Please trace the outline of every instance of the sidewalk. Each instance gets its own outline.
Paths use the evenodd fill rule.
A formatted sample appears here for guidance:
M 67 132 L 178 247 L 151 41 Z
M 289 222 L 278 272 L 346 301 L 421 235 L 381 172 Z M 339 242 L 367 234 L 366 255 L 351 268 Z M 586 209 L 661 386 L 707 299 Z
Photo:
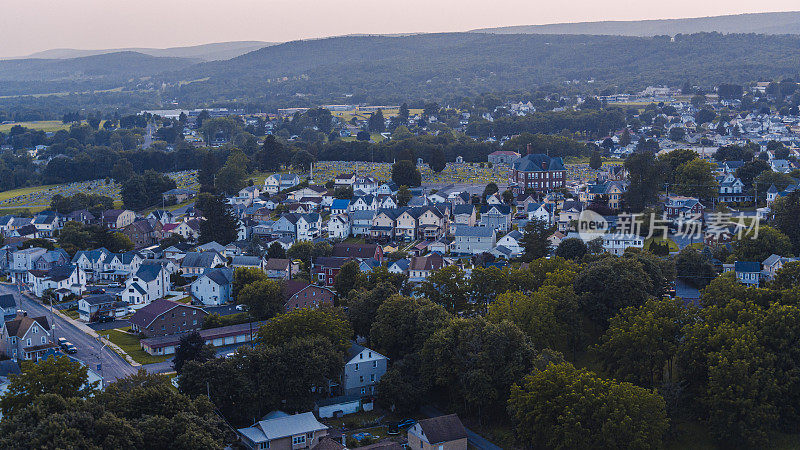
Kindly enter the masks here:
M 100 336 L 97 332 L 87 325 L 80 321 L 75 320 L 53 307 L 52 312 L 78 329 L 93 338 L 106 345 L 123 358 L 133 367 L 138 367 L 142 365 L 137 362 L 118 346 L 104 337 Z M 27 292 L 22 292 L 22 294 L 30 300 L 40 304 L 46 308 L 50 309 L 49 305 L 46 305 L 42 303 L 36 298 Z
M 466 428 L 468 443 L 480 450 L 504 450 L 500 447 L 495 445 L 489 441 L 468 428 Z M 420 408 L 422 413 L 431 418 L 446 415 L 431 405 Z

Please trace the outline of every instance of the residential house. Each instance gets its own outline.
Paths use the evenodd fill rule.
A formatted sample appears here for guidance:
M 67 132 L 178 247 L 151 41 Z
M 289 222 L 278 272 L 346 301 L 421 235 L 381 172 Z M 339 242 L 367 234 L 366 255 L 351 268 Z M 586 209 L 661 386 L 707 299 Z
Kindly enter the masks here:
M 559 232 L 566 232 L 575 229 L 575 224 L 578 220 L 582 211 L 584 210 L 583 204 L 579 201 L 565 201 L 564 202 L 559 212 L 557 227 Z
M 73 257 L 71 262 L 83 270 L 91 282 L 99 279 L 101 273 L 104 269 L 106 259 L 111 256 L 111 252 L 103 248 L 93 250 L 85 251 L 78 251 Z
M 333 247 L 333 256 L 335 257 L 364 259 L 373 258 L 382 263 L 384 259 L 383 248 L 377 244 L 361 244 L 337 243 Z
M 443 256 L 437 253 L 432 253 L 425 256 L 415 256 L 410 259 L 409 270 L 409 281 L 414 282 L 425 281 L 431 273 L 449 265 Z
M 345 364 L 343 369 L 341 383 L 342 395 L 374 395 L 376 387 L 382 376 L 386 373 L 388 364 L 388 358 L 373 350 L 357 344 L 353 343 L 348 350 Z
M 80 223 L 86 225 L 94 223 L 97 219 L 92 213 L 84 209 L 80 210 L 74 211 L 66 215 L 65 221 L 72 221 Z
M 39 258 L 47 253 L 46 249 L 35 247 L 25 249 L 17 250 L 12 253 L 9 268 L 9 272 L 11 273 L 13 282 L 19 284 L 29 282 L 29 271 L 34 269 L 34 264 Z
M 344 173 L 338 175 L 334 178 L 334 182 L 336 187 L 352 187 L 356 180 L 356 173 Z
M 231 266 L 234 270 L 238 268 L 243 268 L 263 270 L 264 265 L 265 261 L 261 257 L 255 256 L 238 255 L 232 258 Z
M 395 238 L 407 241 L 411 241 L 417 238 L 417 221 L 419 210 L 419 208 L 407 208 L 397 217 L 395 229 Z
M 33 263 L 33 270 L 49 270 L 56 266 L 58 266 L 70 264 L 71 259 L 66 251 L 60 248 L 46 252 L 39 256 Z
M 417 236 L 422 238 L 435 240 L 444 235 L 449 231 L 449 212 L 447 208 L 439 205 L 428 205 L 420 208 L 416 214 L 417 220 Z
M 198 238 L 200 233 L 199 231 L 200 221 L 196 219 L 191 219 L 177 223 L 164 224 L 161 230 L 161 234 L 165 236 L 174 235 L 178 235 L 189 241 L 194 241 Z
M 506 232 L 511 229 L 511 210 L 509 205 L 483 205 L 481 208 L 480 225 L 486 227 L 494 229 L 500 232 Z
M 409 449 L 432 450 L 467 450 L 467 431 L 456 414 L 441 416 L 420 420 L 408 429 L 407 436 Z
M 70 264 L 71 265 L 56 266 L 49 270 L 45 271 L 33 270 L 29 271 L 30 276 L 30 280 L 29 284 L 34 295 L 41 298 L 46 290 L 52 289 L 56 295 L 58 300 L 62 300 L 66 297 L 71 294 L 79 296 L 86 288 L 86 275 L 84 271 L 78 267 Z
M 138 333 L 146 337 L 151 337 L 185 333 L 200 330 L 204 319 L 207 314 L 202 308 L 165 299 L 157 299 L 135 312 L 129 320 L 131 324 L 131 331 Z
M 514 257 L 518 256 L 522 254 L 524 250 L 521 243 L 523 235 L 519 230 L 513 230 L 501 238 L 497 242 L 497 247 L 502 246 L 510 250 L 510 256 Z
M 384 195 L 388 195 L 393 196 L 400 190 L 396 183 L 390 181 L 380 184 L 375 192 L 375 194 L 380 196 Z
M 16 316 L 17 312 L 17 305 L 16 300 L 13 294 L 2 294 L 0 297 L 0 329 L 3 325 L 6 321 L 12 320 Z
M 786 263 L 791 262 L 798 261 L 798 258 L 784 257 L 779 255 L 773 254 L 762 262 L 762 276 L 769 281 L 773 280 L 777 274 L 777 273 Z
M 476 222 L 476 207 L 471 204 L 462 204 L 453 206 L 454 224 L 460 224 L 470 226 L 475 226 Z
M 309 241 L 319 236 L 322 227 L 321 216 L 317 213 L 304 214 L 286 213 L 281 216 L 273 225 L 273 233 L 278 236 L 285 237 L 290 237 L 299 241 Z
M 334 239 L 345 239 L 351 234 L 351 226 L 349 217 L 345 214 L 340 214 L 336 215 L 332 214 L 327 225 L 328 237 Z
M 354 191 L 361 191 L 368 194 L 372 194 L 376 192 L 379 184 L 377 180 L 370 176 L 366 176 L 364 177 L 357 177 L 353 185 Z
M 233 268 L 207 268 L 195 281 L 190 284 L 190 293 L 193 299 L 201 304 L 208 306 L 216 306 L 229 303 L 232 299 L 233 273 Z
M 301 280 L 289 280 L 285 282 L 283 294 L 285 301 L 285 310 L 290 311 L 301 308 L 306 308 L 315 309 L 327 306 L 333 306 L 335 295 L 333 291 L 325 287 L 317 286 Z
M 630 247 L 639 249 L 643 248 L 644 238 L 638 235 L 628 234 L 607 233 L 602 236 L 604 251 L 616 256 L 620 256 L 623 255 L 625 250 Z
M 356 211 L 349 213 L 349 215 L 351 222 L 351 234 L 357 237 L 369 235 L 373 220 L 376 212 L 373 210 L 366 210 L 364 211 Z
M 264 184 L 266 192 L 270 194 L 276 194 L 281 191 L 291 188 L 300 184 L 299 176 L 295 174 L 279 174 L 274 174 L 267 177 Z
M 251 342 L 260 328 L 267 322 L 265 321 L 258 321 L 256 322 L 239 324 L 207 329 L 202 329 L 198 331 L 205 344 L 211 346 L 220 347 Z M 167 355 L 174 354 L 179 346 L 183 335 L 179 334 L 173 334 L 140 339 L 140 346 L 147 353 L 151 355 Z
M 98 295 L 93 295 L 82 298 L 78 301 L 77 308 L 80 320 L 86 322 L 94 322 L 104 317 L 110 317 L 115 318 L 122 317 L 128 313 L 128 302 L 124 301 L 118 301 L 114 296 L 107 294 L 100 294 Z
M 101 223 L 104 227 L 114 229 L 120 230 L 129 225 L 135 221 L 136 215 L 133 211 L 129 210 L 115 209 L 104 211 L 101 216 Z
M 170 288 L 170 274 L 165 265 L 155 264 L 142 264 L 130 278 L 126 282 L 124 290 L 120 293 L 122 300 L 128 302 L 129 305 L 137 308 L 150 303 L 154 300 L 166 296 Z
M 704 213 L 704 207 L 697 198 L 678 196 L 670 196 L 665 203 L 664 208 L 664 217 L 669 220 L 683 219 L 702 218 Z
M 292 261 L 288 259 L 270 258 L 265 263 L 263 269 L 267 276 L 272 279 L 280 279 L 287 280 L 291 279 L 292 273 Z
M 144 219 L 138 220 L 122 228 L 121 232 L 130 239 L 133 244 L 135 249 L 139 249 L 151 246 L 156 243 L 156 231 L 150 221 Z
M 332 203 L 330 209 L 332 215 L 338 215 L 347 214 L 348 210 L 349 210 L 350 200 L 344 199 L 335 199 Z
M 538 203 L 532 202 L 527 204 L 526 211 L 528 220 L 536 220 L 544 222 L 549 225 L 554 224 L 555 206 L 551 203 Z
M 208 269 L 225 266 L 227 261 L 217 251 L 208 251 L 204 252 L 187 252 L 181 263 L 181 271 L 184 275 L 188 275 L 192 276 L 201 274 Z
M 462 255 L 473 254 L 478 254 L 491 251 L 494 247 L 496 243 L 496 229 L 480 226 L 456 225 L 453 242 L 450 246 L 451 253 Z
M 60 229 L 60 225 L 61 221 L 59 215 L 51 211 L 46 211 L 37 214 L 33 219 L 32 224 L 37 230 L 40 237 L 52 237 L 54 231 Z
M 280 411 L 273 411 L 250 427 L 236 429 L 242 438 L 241 444 L 252 450 L 291 450 L 310 449 L 319 443 L 321 439 L 328 435 L 328 427 L 318 421 L 312 412 L 289 415 Z
M 734 271 L 737 279 L 741 283 L 745 285 L 758 287 L 759 285 L 761 273 L 761 265 L 757 262 L 737 261 L 732 264 L 723 264 L 723 272 L 727 272 Z
M 6 322 L 0 333 L 0 344 L 2 352 L 11 359 L 15 361 L 26 360 L 35 362 L 49 355 L 55 354 L 57 346 L 51 339 L 51 328 L 46 316 L 32 317 L 25 315 L 18 315 L 13 319 Z
M 110 253 L 104 261 L 103 270 L 100 274 L 101 279 L 114 280 L 126 280 L 132 274 L 138 270 L 144 258 L 136 252 L 127 252 L 123 253 Z
M 378 208 L 378 200 L 376 196 L 372 195 L 361 196 L 353 197 L 350 201 L 348 208 L 348 212 L 363 211 L 376 211 Z
M 336 277 L 344 264 L 355 259 L 347 257 L 316 257 L 312 263 L 311 274 L 315 281 L 327 287 L 332 287 Z
M 389 273 L 408 274 L 410 263 L 410 259 L 401 259 L 389 264 L 388 269 Z

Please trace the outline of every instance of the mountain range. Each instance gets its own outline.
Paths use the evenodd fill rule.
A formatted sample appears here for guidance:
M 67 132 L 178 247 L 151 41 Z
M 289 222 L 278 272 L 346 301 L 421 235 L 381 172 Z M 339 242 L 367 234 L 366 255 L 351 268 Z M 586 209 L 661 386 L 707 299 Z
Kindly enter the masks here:
M 606 21 L 513 26 L 477 29 L 472 32 L 503 34 L 581 34 L 631 36 L 648 36 L 686 34 L 705 32 L 773 34 L 800 34 L 800 11 L 782 12 L 758 13 L 691 18 L 624 21 Z
M 276 44 L 271 42 L 255 41 L 233 41 L 180 47 L 162 48 L 131 48 L 86 50 L 76 49 L 52 49 L 34 53 L 21 58 L 12 59 L 68 59 L 113 53 L 128 52 L 134 52 L 157 57 L 189 58 L 204 61 L 226 60 L 262 48 Z

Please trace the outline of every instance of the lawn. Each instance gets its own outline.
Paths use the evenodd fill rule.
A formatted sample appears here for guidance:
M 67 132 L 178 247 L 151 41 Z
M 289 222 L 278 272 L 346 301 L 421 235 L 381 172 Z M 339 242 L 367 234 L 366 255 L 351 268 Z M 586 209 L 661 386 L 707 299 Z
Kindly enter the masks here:
M 46 185 L 42 186 L 27 187 L 11 190 L 0 192 L 0 202 L 13 198 L 18 196 L 27 195 L 48 189 L 49 188 L 57 186 L 58 185 Z
M 678 244 L 671 239 L 667 239 L 666 242 L 668 243 L 670 252 L 677 252 L 680 250 Z M 652 237 L 645 241 L 643 246 L 645 250 L 649 250 L 650 246 L 656 239 Z M 661 242 L 665 241 L 662 239 L 657 239 Z
M 9 124 L 0 124 L 0 132 L 8 132 L 13 126 L 19 125 L 30 129 L 48 132 L 53 132 L 64 129 L 69 129 L 69 124 L 64 124 L 59 120 L 52 120 L 48 121 L 17 122 Z
M 137 362 L 141 364 L 148 364 L 162 362 L 170 358 L 169 356 L 158 356 L 150 355 L 141 349 L 138 336 L 124 332 L 130 329 L 127 328 L 123 329 L 116 329 L 105 332 L 100 332 L 100 334 L 107 333 L 110 341 L 117 345 Z
M 74 320 L 79 320 L 79 312 L 76 310 L 71 309 L 61 310 L 62 313 L 71 318 Z

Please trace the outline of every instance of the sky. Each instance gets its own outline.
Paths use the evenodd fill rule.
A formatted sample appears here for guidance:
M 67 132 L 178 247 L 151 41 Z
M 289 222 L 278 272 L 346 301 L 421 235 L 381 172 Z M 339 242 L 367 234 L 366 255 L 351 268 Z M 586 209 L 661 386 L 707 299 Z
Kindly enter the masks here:
M 460 31 L 487 27 L 609 20 L 631 20 L 694 17 L 755 12 L 788 11 L 800 9 L 797 0 L 673 0 L 658 2 L 633 0 L 307 0 L 5 0 L 0 15 L 0 57 L 24 56 L 37 51 L 58 48 L 97 49 L 133 47 L 153 47 L 160 48 L 218 42 L 244 40 L 275 42 L 349 34 L 379 34 Z

